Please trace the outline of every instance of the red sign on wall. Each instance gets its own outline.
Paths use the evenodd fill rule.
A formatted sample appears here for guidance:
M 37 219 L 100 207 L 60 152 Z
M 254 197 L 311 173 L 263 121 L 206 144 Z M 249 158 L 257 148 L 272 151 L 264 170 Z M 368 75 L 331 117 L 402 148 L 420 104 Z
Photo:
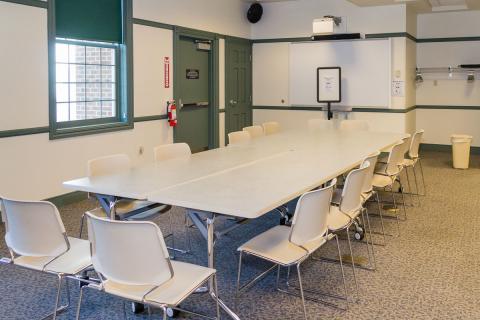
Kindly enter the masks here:
M 164 87 L 166 88 L 170 88 L 170 59 L 169 57 L 165 57 L 164 60 Z

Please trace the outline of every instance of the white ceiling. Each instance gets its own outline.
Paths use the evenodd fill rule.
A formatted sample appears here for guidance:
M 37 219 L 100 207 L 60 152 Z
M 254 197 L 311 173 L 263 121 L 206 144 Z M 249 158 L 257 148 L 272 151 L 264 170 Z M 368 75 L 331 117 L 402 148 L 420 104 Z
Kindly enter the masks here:
M 391 5 L 396 4 L 405 3 L 414 8 L 418 13 L 433 12 L 455 11 L 464 10 L 480 10 L 480 0 L 347 0 L 353 3 L 360 6 L 372 6 Z

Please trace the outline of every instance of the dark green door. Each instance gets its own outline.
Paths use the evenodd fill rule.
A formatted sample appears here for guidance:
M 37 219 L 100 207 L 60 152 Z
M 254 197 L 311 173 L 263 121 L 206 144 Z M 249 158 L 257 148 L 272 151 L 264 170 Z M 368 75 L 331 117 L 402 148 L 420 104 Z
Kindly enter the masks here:
M 252 79 L 251 53 L 252 47 L 250 42 L 230 38 L 226 38 L 226 45 L 226 112 L 225 116 L 226 128 L 226 134 L 233 131 L 240 131 L 243 127 L 252 125 L 251 87 Z
M 178 78 L 175 82 L 177 86 L 176 90 L 177 110 L 178 125 L 175 127 L 174 138 L 175 142 L 184 142 L 188 143 L 193 153 L 209 149 L 209 119 L 211 103 L 210 95 L 211 89 L 211 44 L 207 41 L 202 41 L 189 37 L 180 36 L 177 45 L 176 57 L 177 61 L 175 74 Z

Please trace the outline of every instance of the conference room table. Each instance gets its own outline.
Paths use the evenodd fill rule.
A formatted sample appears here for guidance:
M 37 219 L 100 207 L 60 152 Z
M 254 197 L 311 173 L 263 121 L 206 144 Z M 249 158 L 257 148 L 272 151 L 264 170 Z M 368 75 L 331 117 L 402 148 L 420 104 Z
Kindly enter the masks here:
M 208 266 L 214 268 L 214 252 L 215 240 L 219 233 L 215 233 L 215 221 L 221 216 L 226 216 L 241 220 L 257 218 L 344 173 L 357 166 L 369 155 L 380 150 L 386 150 L 406 136 L 404 133 L 334 130 L 311 131 L 305 130 L 292 130 L 254 139 L 250 142 L 201 152 L 190 156 L 137 166 L 128 171 L 110 175 L 82 178 L 62 183 L 67 188 L 91 193 L 111 196 L 110 213 L 111 218 L 115 218 L 115 202 L 122 198 L 144 200 L 185 208 L 190 218 L 207 241 Z M 240 318 L 220 299 L 220 306 L 234 319 Z M 215 295 L 211 289 L 210 294 Z

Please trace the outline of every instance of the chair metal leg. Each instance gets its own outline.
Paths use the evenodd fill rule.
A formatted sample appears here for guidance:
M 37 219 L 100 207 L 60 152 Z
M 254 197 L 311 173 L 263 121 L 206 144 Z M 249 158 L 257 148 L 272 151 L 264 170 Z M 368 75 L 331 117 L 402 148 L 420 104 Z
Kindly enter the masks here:
M 76 314 L 76 320 L 79 320 L 80 318 L 81 306 L 83 297 L 83 293 L 84 289 L 86 286 L 82 286 L 80 289 L 79 299 L 78 302 Z
M 368 235 L 367 226 L 364 213 L 365 213 L 365 209 L 363 207 L 361 210 L 361 218 L 364 230 L 364 242 L 366 246 L 368 259 L 368 266 L 371 267 L 372 263 L 371 258 L 372 260 L 370 249 L 370 243 Z M 353 261 L 353 256 L 352 259 Z
M 214 277 L 213 281 L 215 294 L 216 310 L 216 319 L 219 320 L 220 320 L 220 308 L 219 301 L 218 297 L 219 297 L 218 291 L 217 280 L 217 276 L 216 274 L 212 277 Z
M 241 276 L 242 260 L 243 253 L 244 252 L 240 251 L 239 259 L 238 270 L 237 276 L 236 293 L 236 298 L 238 298 L 240 291 L 240 280 Z
M 191 252 L 192 251 L 191 240 L 189 229 L 190 228 L 188 222 L 188 215 L 189 214 L 185 213 L 184 223 L 185 233 L 186 244 L 187 248 L 187 252 Z
M 168 319 L 167 312 L 167 307 L 163 306 L 162 308 L 163 316 L 163 320 L 167 320 Z
M 341 269 L 342 276 L 344 289 L 345 299 L 347 304 L 346 307 L 348 310 L 348 294 L 346 282 L 345 274 L 343 266 L 342 258 L 341 254 L 340 245 L 338 237 L 339 236 L 335 234 L 335 236 L 337 247 L 339 258 L 340 265 Z
M 426 187 L 424 175 L 423 169 L 422 162 L 420 158 L 418 158 L 418 162 L 420 166 L 421 176 L 422 177 L 423 191 L 424 191 L 422 195 L 425 196 L 426 194 Z
M 57 315 L 59 302 L 60 302 L 61 290 L 62 286 L 63 276 L 64 275 L 60 274 L 58 276 L 58 284 L 56 297 L 55 306 L 53 314 L 53 320 L 55 320 Z
M 350 252 L 352 269 L 353 273 L 356 290 L 357 299 L 359 296 L 359 289 L 356 274 L 355 265 L 352 247 L 351 245 L 350 236 L 349 232 L 350 226 L 348 226 L 346 232 L 347 230 L 347 240 Z
M 400 188 L 402 197 L 402 202 L 405 220 L 407 220 L 407 215 L 405 199 L 405 194 L 404 190 L 403 185 L 399 179 Z
M 416 165 L 411 166 L 413 174 L 415 183 L 416 197 L 418 206 L 420 206 L 421 202 L 420 197 L 420 192 L 418 184 L 418 181 L 416 173 Z
M 412 187 L 410 181 L 410 179 L 408 173 L 408 167 L 405 167 L 404 169 L 407 180 L 408 188 L 410 199 L 410 203 L 412 207 L 414 206 L 413 193 Z
M 301 262 L 297 264 L 297 272 L 299 284 L 300 291 L 303 308 L 303 311 L 305 320 L 307 320 L 307 316 L 305 300 L 303 288 L 301 274 L 300 268 Z
M 79 233 L 79 238 L 82 238 L 83 228 L 84 226 L 85 214 L 82 214 Z
M 376 270 L 376 260 L 374 248 L 374 243 L 372 234 L 372 230 L 369 218 L 368 210 L 365 207 L 365 212 L 366 220 L 368 227 L 370 237 L 372 254 L 373 260 L 373 270 Z
M 381 224 L 382 231 L 383 237 L 383 242 L 385 246 L 386 244 L 386 236 L 384 224 L 382 210 L 380 202 L 379 194 L 376 190 L 375 192 L 376 198 L 379 213 Z
M 392 197 L 393 204 L 395 209 L 395 213 L 397 224 L 398 236 L 400 236 L 400 228 L 399 217 L 398 213 L 396 209 L 397 209 L 396 201 L 394 192 L 393 191 L 393 184 L 390 188 L 390 190 Z

